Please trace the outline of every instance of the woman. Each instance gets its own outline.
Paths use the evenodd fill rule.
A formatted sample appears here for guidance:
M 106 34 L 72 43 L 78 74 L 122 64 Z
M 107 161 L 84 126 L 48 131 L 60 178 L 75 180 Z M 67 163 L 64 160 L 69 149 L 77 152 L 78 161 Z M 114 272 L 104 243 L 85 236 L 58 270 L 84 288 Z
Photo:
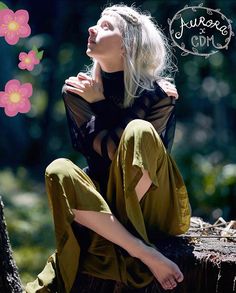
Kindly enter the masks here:
M 172 289 L 183 280 L 183 275 L 178 266 L 154 248 L 159 230 L 174 235 L 184 233 L 189 227 L 190 213 L 187 192 L 181 176 L 174 162 L 168 152 L 172 145 L 175 121 L 174 114 L 174 99 L 168 96 L 156 82 L 160 80 L 165 70 L 170 66 L 167 43 L 165 37 L 153 22 L 150 16 L 139 13 L 135 8 L 122 5 L 115 5 L 105 9 L 96 25 L 89 28 L 87 55 L 93 59 L 93 66 L 89 74 L 79 73 L 77 77 L 70 77 L 63 88 L 63 94 L 73 146 L 86 157 L 88 164 L 86 169 L 82 170 L 67 159 L 57 159 L 46 168 L 46 185 L 54 219 L 57 248 L 57 262 L 66 292 L 76 292 L 76 273 L 86 273 L 101 278 L 121 281 L 130 286 L 138 288 L 146 286 L 155 277 L 165 290 Z M 175 89 L 169 85 L 171 95 Z

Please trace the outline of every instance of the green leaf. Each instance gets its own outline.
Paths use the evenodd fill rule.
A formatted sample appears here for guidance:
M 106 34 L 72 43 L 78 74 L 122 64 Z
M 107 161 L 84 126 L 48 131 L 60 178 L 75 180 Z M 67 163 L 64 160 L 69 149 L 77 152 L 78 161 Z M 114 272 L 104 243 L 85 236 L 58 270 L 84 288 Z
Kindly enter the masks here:
M 44 51 L 43 50 L 41 51 L 36 54 L 36 58 L 39 60 L 41 60 L 43 56 Z
M 43 56 L 44 51 L 40 51 L 40 53 L 35 45 L 32 47 L 33 52 L 34 51 L 35 51 L 36 57 L 38 60 L 41 60 Z
M 7 9 L 8 9 L 7 5 L 2 2 L 0 2 L 0 10 Z
M 38 50 L 36 46 L 34 45 L 32 48 L 33 51 L 35 51 L 36 55 L 38 54 Z

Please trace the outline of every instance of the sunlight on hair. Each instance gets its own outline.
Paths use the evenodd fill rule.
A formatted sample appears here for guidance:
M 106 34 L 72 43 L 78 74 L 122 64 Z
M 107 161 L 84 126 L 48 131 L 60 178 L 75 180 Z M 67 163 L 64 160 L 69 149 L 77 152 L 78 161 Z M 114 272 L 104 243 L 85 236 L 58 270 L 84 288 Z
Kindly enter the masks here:
M 134 101 L 134 99 L 139 97 L 142 91 L 149 90 L 154 88 L 154 83 L 162 78 L 165 78 L 173 81 L 173 75 L 177 68 L 173 61 L 174 56 L 172 52 L 167 38 L 151 16 L 150 14 L 141 12 L 133 5 L 129 7 L 123 4 L 107 6 L 102 12 L 101 16 L 108 15 L 114 18 L 121 32 L 123 38 L 124 54 L 124 76 L 125 92 L 124 107 L 130 106 Z M 93 75 L 97 64 L 94 59 L 92 66 L 87 69 L 89 74 Z

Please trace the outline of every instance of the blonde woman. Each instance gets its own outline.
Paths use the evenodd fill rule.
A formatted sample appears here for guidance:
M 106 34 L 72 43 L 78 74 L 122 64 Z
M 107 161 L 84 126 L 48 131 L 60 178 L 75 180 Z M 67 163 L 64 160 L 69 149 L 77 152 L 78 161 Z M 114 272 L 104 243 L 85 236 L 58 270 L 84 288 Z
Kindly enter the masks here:
M 87 73 L 79 73 L 77 77 L 70 77 L 63 88 L 63 94 L 70 131 L 74 148 L 85 156 L 89 166 L 83 170 L 67 159 L 57 159 L 46 168 L 46 184 L 54 219 L 57 248 L 57 264 L 59 268 L 65 292 L 76 292 L 76 285 L 79 281 L 79 273 L 86 273 L 100 278 L 120 281 L 134 288 L 144 287 L 156 278 L 164 289 L 173 289 L 184 277 L 178 266 L 154 248 L 160 231 L 173 235 L 184 233 L 189 227 L 190 214 L 187 191 L 179 171 L 169 153 L 173 140 L 175 121 L 174 111 L 175 103 L 173 96 L 177 95 L 174 87 L 162 80 L 171 65 L 169 51 L 166 38 L 150 16 L 139 12 L 135 8 L 122 5 L 114 5 L 105 9 L 96 25 L 89 28 L 87 55 L 93 59 L 93 65 Z M 162 79 L 161 83 L 168 94 L 156 83 Z

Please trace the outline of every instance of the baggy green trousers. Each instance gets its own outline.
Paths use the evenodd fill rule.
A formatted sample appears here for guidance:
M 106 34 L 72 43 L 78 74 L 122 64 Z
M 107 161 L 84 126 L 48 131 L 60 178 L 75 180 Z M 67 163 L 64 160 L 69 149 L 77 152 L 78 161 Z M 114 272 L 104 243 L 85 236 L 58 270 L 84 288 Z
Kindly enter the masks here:
M 145 286 L 152 281 L 153 277 L 148 268 L 137 259 L 130 256 L 120 248 L 88 229 L 87 234 L 81 234 L 81 242 L 80 235 L 74 235 L 71 225 L 74 219 L 73 209 L 92 211 L 104 213 L 113 213 L 128 230 L 151 246 L 159 230 L 172 235 L 182 234 L 189 228 L 190 220 L 190 207 L 186 187 L 174 161 L 167 152 L 159 136 L 150 122 L 137 119 L 130 122 L 125 129 L 122 135 L 119 146 L 111 163 L 107 188 L 107 193 L 101 195 L 99 191 L 99 184 L 91 179 L 84 171 L 67 159 L 60 158 L 52 162 L 46 169 L 46 187 L 54 220 L 57 251 L 57 262 L 65 292 L 70 292 L 78 271 L 105 279 L 111 279 L 120 281 L 137 288 Z M 44 270 L 35 281 L 26 285 L 26 292 L 52 292 L 47 290 L 47 286 L 55 275 L 51 258 Z M 135 187 L 142 176 L 142 169 L 147 169 L 152 182 L 149 189 L 139 203 L 135 190 Z

